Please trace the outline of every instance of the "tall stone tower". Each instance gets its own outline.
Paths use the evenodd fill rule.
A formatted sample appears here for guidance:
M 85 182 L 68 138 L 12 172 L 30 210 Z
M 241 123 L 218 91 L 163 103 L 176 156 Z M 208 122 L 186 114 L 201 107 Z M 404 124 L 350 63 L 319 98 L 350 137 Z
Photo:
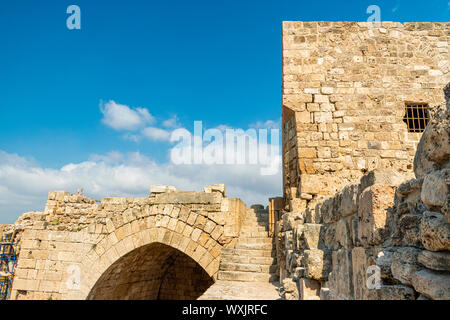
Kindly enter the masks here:
M 410 23 L 383 22 L 379 28 L 373 27 L 368 23 L 344 22 L 283 22 L 283 172 L 285 205 L 292 211 L 302 211 L 307 205 L 313 205 L 316 199 L 333 194 L 347 185 L 357 181 L 365 173 L 376 168 L 393 168 L 401 172 L 412 171 L 413 159 L 418 141 L 434 108 L 445 103 L 441 90 L 449 81 L 450 58 L 448 48 L 450 23 L 432 23 L 428 22 Z

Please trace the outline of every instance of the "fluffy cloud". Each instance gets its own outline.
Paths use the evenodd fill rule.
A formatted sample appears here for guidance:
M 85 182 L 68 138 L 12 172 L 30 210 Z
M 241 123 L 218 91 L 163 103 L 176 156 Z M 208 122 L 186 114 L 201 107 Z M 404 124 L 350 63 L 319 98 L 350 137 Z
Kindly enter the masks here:
M 170 139 L 170 132 L 166 130 L 154 127 L 147 127 L 142 130 L 142 135 L 147 138 L 151 140 L 158 141 L 169 141 Z
M 144 138 L 155 141 L 169 141 L 171 132 L 168 130 L 180 127 L 177 116 L 175 115 L 170 118 L 163 121 L 162 126 L 168 129 L 159 128 L 155 126 L 147 126 L 150 124 L 155 124 L 156 122 L 155 118 L 151 115 L 147 109 L 143 108 L 132 108 L 126 105 L 122 105 L 111 100 L 105 104 L 100 103 L 100 109 L 103 115 L 102 122 L 109 127 L 118 131 L 129 131 L 124 133 L 122 137 L 126 140 L 132 141 L 137 143 Z
M 204 186 L 216 183 L 226 183 L 228 196 L 241 198 L 249 206 L 256 203 L 267 205 L 268 197 L 280 195 L 282 191 L 281 180 L 281 167 L 277 175 L 265 176 L 260 175 L 260 165 L 175 165 L 171 163 L 159 164 L 147 157 L 139 153 L 123 154 L 119 152 L 114 152 L 104 155 L 94 155 L 84 162 L 68 164 L 58 169 L 47 168 L 40 166 L 33 161 L 16 155 L 0 151 L 0 223 L 12 223 L 22 213 L 28 211 L 40 211 L 44 209 L 46 199 L 49 190 L 66 190 L 73 193 L 83 187 L 85 195 L 98 200 L 106 196 L 144 197 L 148 195 L 150 186 L 154 184 L 161 184 L 174 185 L 183 190 L 201 190 Z
M 175 115 L 170 118 L 162 122 L 162 125 L 167 128 L 177 128 L 181 126 L 179 123 L 179 120 L 177 116 Z
M 111 100 L 105 104 L 100 104 L 100 109 L 103 114 L 102 122 L 106 125 L 116 130 L 128 130 L 133 131 L 138 129 L 146 125 L 155 121 L 153 116 L 149 112 L 146 108 L 137 108 L 133 109 L 125 105 L 118 104 Z

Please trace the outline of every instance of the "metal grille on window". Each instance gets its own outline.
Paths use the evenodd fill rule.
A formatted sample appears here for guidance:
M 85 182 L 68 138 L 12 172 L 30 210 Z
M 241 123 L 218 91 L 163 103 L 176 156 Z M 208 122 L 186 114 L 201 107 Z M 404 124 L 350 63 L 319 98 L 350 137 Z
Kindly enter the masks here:
M 407 124 L 409 132 L 415 132 L 420 133 L 424 131 L 428 123 L 429 119 L 429 108 L 428 104 L 406 104 L 405 115 L 403 121 Z

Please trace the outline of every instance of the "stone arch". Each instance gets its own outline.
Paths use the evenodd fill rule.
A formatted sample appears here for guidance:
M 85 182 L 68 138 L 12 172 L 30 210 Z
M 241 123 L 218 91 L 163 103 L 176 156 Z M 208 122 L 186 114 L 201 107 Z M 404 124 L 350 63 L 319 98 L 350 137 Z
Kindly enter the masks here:
M 197 212 L 184 205 L 163 204 L 147 206 L 141 210 L 131 211 L 127 210 L 106 220 L 107 234 L 99 237 L 99 241 L 93 245 L 81 263 L 81 278 L 79 292 L 79 298 L 86 299 L 96 285 L 115 263 L 119 263 L 120 259 L 131 259 L 124 257 L 136 250 L 152 250 L 159 246 L 165 246 L 165 251 L 174 250 L 183 258 L 185 262 L 194 263 L 209 277 L 215 282 L 219 266 L 219 258 L 223 240 L 223 225 L 210 217 Z
M 122 300 L 126 299 L 141 300 L 191 300 L 196 299 L 201 295 L 215 282 L 200 265 L 184 253 L 167 245 L 155 242 L 135 249 L 119 259 L 110 266 L 97 281 L 86 298 L 90 300 Z

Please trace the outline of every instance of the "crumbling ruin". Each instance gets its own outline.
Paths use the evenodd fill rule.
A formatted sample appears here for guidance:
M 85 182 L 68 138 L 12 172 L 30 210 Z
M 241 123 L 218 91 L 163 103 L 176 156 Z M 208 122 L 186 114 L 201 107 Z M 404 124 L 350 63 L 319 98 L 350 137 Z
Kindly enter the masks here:
M 449 82 L 448 23 L 402 23 L 383 22 L 380 28 L 371 28 L 368 23 L 336 22 L 284 22 L 283 27 L 283 122 L 284 204 L 287 212 L 278 223 L 277 250 L 284 297 L 290 299 L 449 299 L 450 280 L 448 200 L 449 133 L 448 84 L 445 90 L 447 110 L 441 90 Z
M 249 210 L 241 200 L 226 198 L 224 185 L 207 186 L 203 192 L 180 191 L 170 186 L 153 186 L 148 198 L 105 198 L 100 201 L 62 191 L 50 191 L 45 211 L 25 213 L 12 225 L 0 226 L 0 233 L 18 245 L 18 261 L 10 294 L 11 299 L 278 299 L 277 284 L 281 283 L 280 296 L 287 300 L 384 299 L 450 299 L 450 251 L 449 189 L 450 151 L 449 136 L 450 84 L 445 87 L 446 105 L 441 89 L 450 81 L 448 72 L 450 61 L 448 50 L 449 23 L 405 23 L 383 22 L 380 28 L 371 27 L 368 23 L 342 22 L 283 22 L 283 197 L 270 199 L 268 208 L 253 205 Z
M 403 300 L 426 299 L 450 299 L 450 216 L 449 212 L 450 194 L 449 190 L 450 180 L 450 83 L 445 89 L 447 104 L 436 110 L 421 139 L 414 160 L 415 178 L 409 180 L 391 168 L 374 170 L 362 177 L 358 183 L 347 186 L 333 196 L 302 212 L 291 212 L 284 214 L 278 225 L 278 257 L 285 299 L 321 299 L 330 300 L 371 299 L 399 299 Z

